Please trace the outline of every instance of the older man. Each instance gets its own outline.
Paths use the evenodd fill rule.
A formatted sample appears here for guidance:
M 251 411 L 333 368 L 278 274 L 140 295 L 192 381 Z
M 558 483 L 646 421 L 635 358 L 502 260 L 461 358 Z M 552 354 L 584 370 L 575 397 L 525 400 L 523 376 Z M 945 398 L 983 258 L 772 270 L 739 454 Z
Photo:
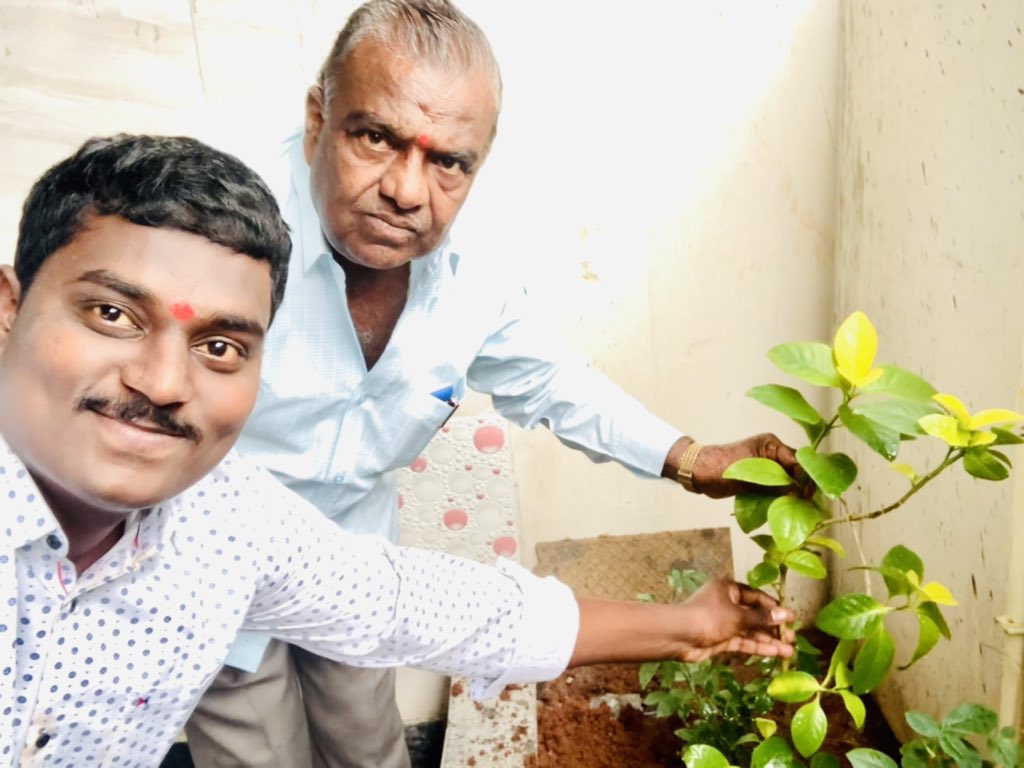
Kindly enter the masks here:
M 537 578 L 509 563 L 493 568 L 431 552 L 403 550 L 378 537 L 349 535 L 269 475 L 230 451 L 256 398 L 264 339 L 285 284 L 289 237 L 268 189 L 240 162 L 187 138 L 122 137 L 89 142 L 37 182 L 25 204 L 14 266 L 0 266 L 0 494 L 4 523 L 0 528 L 0 709 L 0 765 L 157 765 L 242 628 L 259 631 L 340 662 L 369 666 L 399 662 L 474 676 L 477 694 L 500 689 L 505 683 L 551 677 L 568 663 L 668 655 L 688 659 L 725 649 L 789 655 L 793 647 L 768 633 L 792 616 L 760 591 L 720 581 L 682 608 L 577 600 L 563 584 Z
M 371 0 L 351 15 L 307 96 L 304 134 L 289 144 L 290 187 L 278 196 L 295 237 L 289 287 L 268 344 L 259 400 L 239 446 L 347 530 L 397 537 L 397 495 L 390 471 L 411 463 L 471 387 L 490 395 L 499 411 L 522 426 L 546 425 L 564 442 L 598 460 L 614 459 L 639 475 L 676 479 L 688 490 L 718 497 L 735 493 L 739 486 L 720 477 L 729 464 L 748 455 L 775 458 L 797 472 L 793 453 L 770 434 L 723 446 L 702 446 L 653 415 L 531 323 L 522 290 L 513 291 L 493 248 L 477 247 L 449 232 L 491 148 L 501 102 L 500 70 L 479 27 L 445 0 Z M 257 670 L 263 645 L 236 653 L 229 661 L 253 672 L 227 668 L 203 701 L 187 732 L 199 768 L 225 766 L 306 766 L 317 765 L 389 768 L 408 765 L 401 720 L 394 702 L 393 674 L 348 669 L 300 650 L 271 645 Z M 519 215 L 508 226 L 529 226 L 528 217 Z

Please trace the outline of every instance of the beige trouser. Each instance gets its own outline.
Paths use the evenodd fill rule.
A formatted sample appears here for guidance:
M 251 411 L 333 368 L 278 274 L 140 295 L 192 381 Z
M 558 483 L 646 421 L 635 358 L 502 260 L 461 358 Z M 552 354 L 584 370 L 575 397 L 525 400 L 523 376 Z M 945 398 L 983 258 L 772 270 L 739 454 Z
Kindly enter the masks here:
M 258 671 L 250 674 L 225 666 L 202 698 L 185 728 L 190 749 L 196 768 L 409 768 L 410 760 L 404 739 L 404 729 L 395 699 L 395 670 L 359 669 L 321 658 L 300 648 L 272 640 Z

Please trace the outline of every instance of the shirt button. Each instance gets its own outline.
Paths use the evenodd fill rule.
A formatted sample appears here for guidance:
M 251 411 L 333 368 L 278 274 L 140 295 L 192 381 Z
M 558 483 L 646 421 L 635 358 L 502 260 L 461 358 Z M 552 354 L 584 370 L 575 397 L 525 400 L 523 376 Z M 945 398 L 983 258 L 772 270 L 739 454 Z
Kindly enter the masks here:
M 47 545 L 52 549 L 57 550 L 61 548 L 62 544 L 61 539 L 55 534 L 49 534 L 46 539 Z
M 78 603 L 77 598 L 73 598 L 70 602 L 68 608 L 68 613 L 73 613 L 77 607 Z
M 50 742 L 51 737 L 48 733 L 43 733 L 36 739 L 35 744 L 36 748 L 43 748 Z

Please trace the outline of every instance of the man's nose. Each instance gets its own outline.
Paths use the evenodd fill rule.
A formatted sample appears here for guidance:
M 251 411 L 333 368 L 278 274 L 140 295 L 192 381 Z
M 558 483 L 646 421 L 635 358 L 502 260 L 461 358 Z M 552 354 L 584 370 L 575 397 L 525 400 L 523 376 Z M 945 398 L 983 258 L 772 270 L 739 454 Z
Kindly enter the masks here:
M 187 344 L 175 338 L 151 336 L 143 341 L 137 354 L 122 366 L 122 381 L 125 386 L 142 394 L 156 406 L 165 406 L 179 404 L 191 400 L 194 391 L 191 367 L 191 352 Z
M 397 153 L 388 166 L 380 181 L 380 190 L 383 195 L 391 199 L 398 209 L 405 211 L 414 210 L 426 204 L 429 200 L 429 193 L 424 165 L 426 161 L 423 153 L 415 149 Z

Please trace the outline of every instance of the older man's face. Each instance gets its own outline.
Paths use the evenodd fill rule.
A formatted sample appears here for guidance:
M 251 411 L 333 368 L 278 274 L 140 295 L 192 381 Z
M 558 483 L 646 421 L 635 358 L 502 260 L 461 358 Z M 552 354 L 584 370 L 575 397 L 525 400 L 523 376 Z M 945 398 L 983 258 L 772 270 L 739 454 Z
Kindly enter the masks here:
M 327 100 L 318 86 L 311 89 L 307 101 L 305 151 L 311 172 L 311 193 L 325 235 L 335 250 L 357 264 L 376 269 L 391 269 L 432 251 L 441 243 L 467 196 L 488 149 L 497 118 L 497 96 L 492 78 L 485 72 L 449 73 L 430 65 L 398 57 L 376 42 L 366 41 L 357 45 L 334 78 L 335 85 Z
M 46 260 L 23 297 L 11 267 L 0 267 L 0 432 L 54 504 L 116 515 L 172 497 L 210 471 L 233 445 L 256 399 L 264 333 L 269 323 L 271 286 L 269 265 L 190 233 L 135 225 L 114 216 L 93 217 L 82 232 Z

